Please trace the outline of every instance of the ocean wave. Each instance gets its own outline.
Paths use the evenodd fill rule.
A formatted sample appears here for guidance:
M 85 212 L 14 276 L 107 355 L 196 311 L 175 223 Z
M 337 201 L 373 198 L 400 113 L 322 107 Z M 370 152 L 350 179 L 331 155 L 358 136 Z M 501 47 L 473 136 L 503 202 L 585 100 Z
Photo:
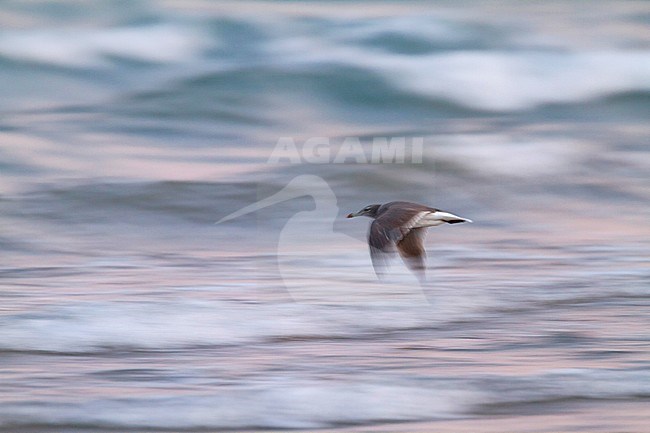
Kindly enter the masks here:
M 213 379 L 210 393 L 193 391 L 187 387 L 175 393 L 165 392 L 165 388 L 157 388 L 158 397 L 136 396 L 113 398 L 87 398 L 77 402 L 71 397 L 62 397 L 59 401 L 43 404 L 37 399 L 21 402 L 4 402 L 0 410 L 0 427 L 17 428 L 29 425 L 60 427 L 198 429 L 303 429 L 375 424 L 385 422 L 415 422 L 474 417 L 478 415 L 516 413 L 518 406 L 583 400 L 587 399 L 618 400 L 646 398 L 650 395 L 648 372 L 637 370 L 574 369 L 515 377 L 504 375 L 484 377 L 452 377 L 443 379 L 420 373 L 417 378 L 396 374 L 388 378 L 371 373 L 362 373 L 340 380 L 269 374 L 262 379 L 243 385 L 229 379 Z
M 411 305 L 406 313 L 389 305 L 373 306 L 369 303 L 356 306 L 332 307 L 294 303 L 261 305 L 222 301 L 206 302 L 197 301 L 191 302 L 178 301 L 174 302 L 94 303 L 66 306 L 23 315 L 19 314 L 0 317 L 0 350 L 69 353 L 90 353 L 117 350 L 160 350 L 245 344 L 256 342 L 313 338 L 326 340 L 332 338 L 360 338 L 367 334 L 438 325 L 446 320 L 444 314 L 432 319 L 427 305 Z
M 624 45 L 587 48 L 574 46 L 571 41 L 533 44 L 529 40 L 544 39 L 532 31 L 509 25 L 481 24 L 468 19 L 448 19 L 428 13 L 423 15 L 403 14 L 393 17 L 349 19 L 320 16 L 299 19 L 289 15 L 275 15 L 263 19 L 241 16 L 203 18 L 161 17 L 154 23 L 92 28 L 41 28 L 4 30 L 0 39 L 0 56 L 10 59 L 68 68 L 96 68 L 114 64 L 109 60 L 124 59 L 153 64 L 184 64 L 158 81 L 154 89 L 143 84 L 135 87 L 149 89 L 153 94 L 177 91 L 187 95 L 180 103 L 190 109 L 196 103 L 206 105 L 205 85 L 216 87 L 207 93 L 212 106 L 228 100 L 228 106 L 239 100 L 223 89 L 235 89 L 241 94 L 264 95 L 314 89 L 320 99 L 337 98 L 343 104 L 377 102 L 378 107 L 404 99 L 422 106 L 421 101 L 449 103 L 465 109 L 492 112 L 527 110 L 546 105 L 582 103 L 615 95 L 650 92 L 650 52 L 645 48 L 632 49 Z M 123 71 L 123 82 L 151 81 L 150 75 L 128 76 L 133 72 Z M 240 111 L 255 110 L 255 103 L 247 103 Z
M 643 50 L 617 51 L 548 52 L 544 51 L 458 50 L 433 54 L 411 55 L 373 52 L 348 46 L 323 46 L 319 43 L 310 44 L 303 41 L 299 47 L 273 46 L 269 47 L 276 57 L 293 60 L 293 68 L 304 71 L 317 70 L 325 65 L 363 70 L 371 76 L 380 76 L 393 88 L 412 95 L 434 100 L 446 100 L 471 109 L 490 111 L 507 111 L 526 110 L 549 104 L 561 104 L 580 103 L 613 95 L 637 92 L 650 92 L 650 52 Z M 313 53 L 305 56 L 304 52 Z
M 3 403 L 0 413 L 0 426 L 17 428 L 27 425 L 109 428 L 195 429 L 199 428 L 218 429 L 317 428 L 401 421 L 445 419 L 458 417 L 473 398 L 470 392 L 452 389 L 448 383 L 437 386 L 422 387 L 417 384 L 357 377 L 343 382 L 268 376 L 258 385 L 241 386 L 226 384 L 224 392 L 211 394 L 149 398 L 130 397 L 117 399 L 102 399 L 73 404 L 53 403 L 42 405 L 38 403 Z
M 566 369 L 550 370 L 538 375 L 518 377 L 509 377 L 507 381 L 502 377 L 488 377 L 479 379 L 473 384 L 483 390 L 490 390 L 493 394 L 489 402 L 482 405 L 484 410 L 495 410 L 500 407 L 513 405 L 536 404 L 561 400 L 598 399 L 625 399 L 646 398 L 650 397 L 650 374 L 647 370 L 629 369 L 608 369 L 574 368 Z
M 299 27 L 296 31 L 267 31 L 272 36 L 261 45 L 268 64 L 284 72 L 301 71 L 322 71 L 324 66 L 332 70 L 362 70 L 371 78 L 379 76 L 395 90 L 433 100 L 446 100 L 470 109 L 490 111 L 508 111 L 525 110 L 549 104 L 579 103 L 622 93 L 650 91 L 650 52 L 646 49 L 631 49 L 624 46 L 608 46 L 601 48 L 583 48 L 574 46 L 571 41 L 545 42 L 542 36 L 518 27 L 458 20 L 445 20 L 432 14 L 409 15 L 361 21 L 342 20 Z M 378 88 L 376 93 L 381 94 L 384 89 Z M 401 49 L 391 49 L 396 44 Z M 538 44 L 529 42 L 538 39 Z
M 379 62 L 371 62 L 386 75 L 392 77 L 397 86 L 411 92 L 448 99 L 462 105 L 482 110 L 505 111 L 528 109 L 547 104 L 579 103 L 612 95 L 637 91 L 650 92 L 650 51 L 610 52 L 549 53 L 529 52 L 481 52 L 465 51 L 421 58 L 403 58 L 383 59 Z
M 161 23 L 139 26 L 92 29 L 44 28 L 25 30 L 5 30 L 0 35 L 0 56 L 12 59 L 61 67 L 80 68 L 98 67 L 108 65 L 108 57 L 115 57 L 150 63 L 169 63 L 186 62 L 197 59 L 205 47 L 204 38 L 198 28 L 168 23 Z

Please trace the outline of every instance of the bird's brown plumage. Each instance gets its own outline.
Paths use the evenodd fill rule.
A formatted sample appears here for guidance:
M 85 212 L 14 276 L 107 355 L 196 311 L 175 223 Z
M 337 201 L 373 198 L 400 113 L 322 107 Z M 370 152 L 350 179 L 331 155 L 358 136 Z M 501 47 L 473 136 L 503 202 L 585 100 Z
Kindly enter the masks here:
M 423 281 L 425 274 L 425 263 L 426 253 L 424 247 L 424 242 L 427 227 L 447 223 L 470 222 L 470 220 L 433 208 L 412 202 L 392 202 L 381 205 L 368 206 L 358 213 L 349 215 L 349 217 L 364 215 L 374 218 L 369 230 L 368 239 L 373 266 L 378 276 L 383 277 L 389 258 L 397 251 L 407 266 Z

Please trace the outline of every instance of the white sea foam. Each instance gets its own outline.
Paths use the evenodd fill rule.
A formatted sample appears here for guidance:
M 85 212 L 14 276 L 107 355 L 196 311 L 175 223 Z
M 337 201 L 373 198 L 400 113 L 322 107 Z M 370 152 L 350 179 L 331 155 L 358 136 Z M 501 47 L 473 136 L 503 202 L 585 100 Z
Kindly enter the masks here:
M 504 404 L 522 402 L 533 402 L 564 398 L 605 399 L 628 398 L 650 395 L 650 372 L 640 369 L 636 370 L 632 369 L 628 370 L 578 368 L 569 369 L 554 369 L 535 375 L 509 378 L 505 381 L 503 377 L 487 377 L 480 386 L 481 389 L 490 390 L 494 393 L 491 403 L 500 403 Z
M 5 316 L 0 323 L 0 349 L 26 351 L 91 352 L 108 348 L 163 349 L 199 346 L 242 344 L 275 338 L 309 336 L 322 337 L 353 337 L 367 332 L 423 326 L 439 323 L 444 319 L 430 317 L 430 305 L 413 305 L 407 309 L 387 304 L 339 307 L 335 308 L 294 303 L 278 304 L 247 304 L 220 301 L 208 302 L 188 302 L 179 300 L 171 302 L 132 302 L 72 304 L 26 315 Z
M 294 64 L 303 69 L 326 63 L 345 65 L 366 70 L 370 73 L 378 74 L 385 78 L 386 82 L 403 91 L 428 98 L 446 100 L 474 109 L 493 111 L 510 111 L 535 108 L 546 104 L 580 103 L 624 92 L 650 91 L 650 51 L 644 50 L 612 51 L 558 51 L 554 52 L 519 50 L 507 51 L 490 50 L 486 51 L 457 50 L 420 55 L 408 55 L 380 52 L 302 38 L 294 38 L 283 41 L 270 48 L 278 57 L 294 59 Z
M 473 49 L 470 40 L 480 40 L 484 37 L 463 23 L 439 20 L 432 16 L 400 16 L 390 19 L 377 20 L 353 26 L 349 23 L 337 32 L 317 34 L 307 31 L 271 33 L 275 36 L 265 44 L 265 48 L 278 63 L 279 67 L 300 68 L 319 68 L 324 64 L 349 66 L 382 76 L 389 84 L 402 91 L 428 98 L 447 100 L 469 108 L 490 111 L 507 111 L 529 109 L 548 104 L 580 103 L 624 92 L 650 91 L 650 50 L 607 46 L 600 49 L 572 46 L 572 40 L 562 45 L 556 40 L 549 46 L 516 46 L 517 32 L 510 28 L 505 34 L 512 32 L 513 41 L 502 41 L 489 49 Z M 383 34 L 407 36 L 426 43 L 453 44 L 454 49 L 440 49 L 420 54 L 403 54 L 366 46 L 362 43 L 365 39 Z
M 205 45 L 203 37 L 197 29 L 175 24 L 154 24 L 156 25 L 94 29 L 47 28 L 24 30 L 9 30 L 2 32 L 0 39 L 0 54 L 15 59 L 67 67 L 94 67 L 106 64 L 105 56 L 122 57 L 145 62 L 160 63 L 171 63 L 188 61 L 198 56 Z
M 419 383 L 381 380 L 362 376 L 343 382 L 323 381 L 282 377 L 267 377 L 263 384 L 229 387 L 221 393 L 183 396 L 173 395 L 149 398 L 104 399 L 69 405 L 64 403 L 44 405 L 26 403 L 3 404 L 0 410 L 0 425 L 19 425 L 26 422 L 54 425 L 89 425 L 105 427 L 148 428 L 315 428 L 338 425 L 388 421 L 427 420 L 458 417 L 476 399 L 471 391 L 451 389 L 449 383 L 430 381 L 426 387 Z
M 371 373 L 358 374 L 343 381 L 268 375 L 263 379 L 244 385 L 232 384 L 226 387 L 212 387 L 212 393 L 183 391 L 172 393 L 159 389 L 157 397 L 137 396 L 122 398 L 87 399 L 83 402 L 61 399 L 55 403 L 41 404 L 37 401 L 5 402 L 0 408 L 0 426 L 19 426 L 26 423 L 40 423 L 52 426 L 78 425 L 125 428 L 175 428 L 180 429 L 203 428 L 221 429 L 270 428 L 323 428 L 346 424 L 365 424 L 401 421 L 411 422 L 472 416 L 475 409 L 496 404 L 503 408 L 510 404 L 530 404 L 563 399 L 626 399 L 650 395 L 650 378 L 648 372 L 639 370 L 622 371 L 605 369 L 569 369 L 551 371 L 525 376 L 496 375 L 443 379 L 421 374 L 415 379 L 406 375 L 385 376 Z
M 570 52 L 546 53 L 542 52 L 505 52 L 461 51 L 457 52 L 417 57 L 386 58 L 375 64 L 382 73 L 399 87 L 418 94 L 447 99 L 472 108 L 497 111 L 526 109 L 545 104 L 582 102 L 618 93 L 637 91 L 650 91 L 650 51 Z
M 516 29 L 504 29 L 504 40 L 484 49 L 476 49 L 476 42 L 491 34 L 490 27 L 482 30 L 460 21 L 444 20 L 431 15 L 415 16 L 403 15 L 365 21 L 332 20 L 316 25 L 281 16 L 265 19 L 239 17 L 241 24 L 250 26 L 266 36 L 263 40 L 246 41 L 261 55 L 243 60 L 241 67 L 275 68 L 286 71 L 321 69 L 323 64 L 341 67 L 339 80 L 346 81 L 346 68 L 356 68 L 384 78 L 387 84 L 402 92 L 436 100 L 445 100 L 474 109 L 492 111 L 526 110 L 548 104 L 579 103 L 625 92 L 650 92 L 650 51 L 609 46 L 599 49 L 572 46 L 570 40 L 564 45 L 539 46 L 517 45 L 515 36 L 520 36 Z M 9 58 L 68 67 L 95 67 L 105 65 L 107 55 L 155 63 L 195 62 L 214 71 L 228 62 L 222 58 L 211 64 L 205 49 L 226 46 L 214 34 L 206 32 L 202 21 L 178 22 L 170 21 L 160 24 L 93 29 L 41 28 L 25 30 L 6 30 L 0 33 L 0 54 Z M 383 35 L 389 39 L 402 37 L 425 44 L 454 47 L 433 49 L 422 54 L 405 54 L 366 45 L 367 38 L 377 38 Z
M 438 144 L 435 148 L 428 149 L 431 157 L 438 161 L 451 160 L 476 173 L 486 175 L 502 175 L 520 177 L 546 176 L 563 175 L 573 170 L 596 152 L 602 150 L 595 145 L 567 139 L 553 139 L 519 140 L 515 137 L 501 134 L 457 134 L 443 139 L 437 138 Z

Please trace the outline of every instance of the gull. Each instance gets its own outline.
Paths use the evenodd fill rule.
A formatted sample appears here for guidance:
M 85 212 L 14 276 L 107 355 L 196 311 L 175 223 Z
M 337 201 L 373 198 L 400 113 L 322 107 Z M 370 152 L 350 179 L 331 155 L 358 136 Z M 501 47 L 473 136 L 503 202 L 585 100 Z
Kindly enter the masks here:
M 425 263 L 426 253 L 423 245 L 427 228 L 444 224 L 471 223 L 470 219 L 464 218 L 451 213 L 416 203 L 401 201 L 388 202 L 390 203 L 369 205 L 355 213 L 350 213 L 347 218 L 362 216 L 367 216 L 375 220 L 370 225 L 368 236 L 368 241 L 372 263 L 376 274 L 380 279 L 384 276 L 388 258 L 395 254 L 395 248 L 406 265 L 421 281 L 425 281 Z

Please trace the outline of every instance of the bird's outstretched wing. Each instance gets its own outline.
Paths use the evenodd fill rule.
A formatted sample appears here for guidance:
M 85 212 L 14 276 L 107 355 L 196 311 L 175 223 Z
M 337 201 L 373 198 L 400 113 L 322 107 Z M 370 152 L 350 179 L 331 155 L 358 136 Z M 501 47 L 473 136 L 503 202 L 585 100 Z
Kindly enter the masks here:
M 381 221 L 376 220 L 371 223 L 368 238 L 371 258 L 376 275 L 381 279 L 385 274 L 389 261 L 395 250 L 396 243 L 402 236 L 399 230 L 392 229 L 381 223 Z
M 368 238 L 373 265 L 377 276 L 381 278 L 385 272 L 389 257 L 397 251 L 405 263 L 416 275 L 422 282 L 425 277 L 425 257 L 424 240 L 426 233 L 426 228 L 446 224 L 454 224 L 472 221 L 448 212 L 411 202 L 393 202 L 380 206 L 378 215 L 371 225 Z
M 397 250 L 405 263 L 420 279 L 424 279 L 425 261 L 425 251 L 423 245 L 426 229 L 422 227 L 416 227 L 417 223 L 423 216 L 437 210 L 425 206 L 409 203 L 405 207 L 403 202 L 397 206 L 390 206 L 371 224 L 368 239 L 373 266 L 378 277 L 382 279 L 390 258 Z
M 414 228 L 397 243 L 397 248 L 401 257 L 408 268 L 415 273 L 420 280 L 425 280 L 425 265 L 426 253 L 423 245 L 426 234 L 426 228 Z

